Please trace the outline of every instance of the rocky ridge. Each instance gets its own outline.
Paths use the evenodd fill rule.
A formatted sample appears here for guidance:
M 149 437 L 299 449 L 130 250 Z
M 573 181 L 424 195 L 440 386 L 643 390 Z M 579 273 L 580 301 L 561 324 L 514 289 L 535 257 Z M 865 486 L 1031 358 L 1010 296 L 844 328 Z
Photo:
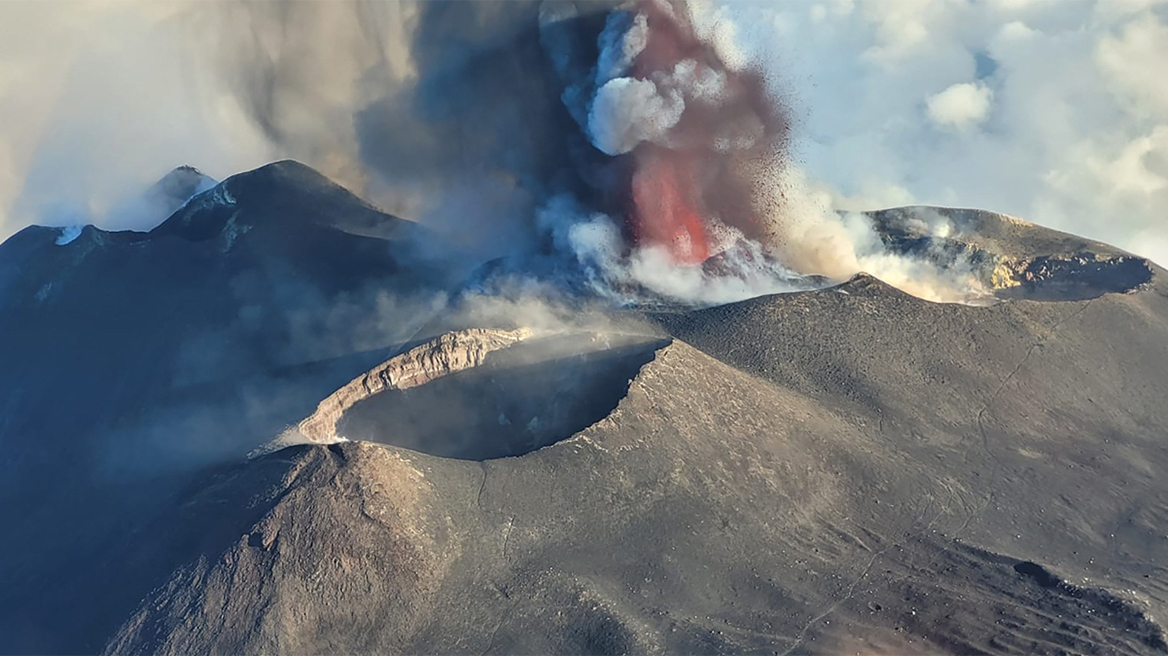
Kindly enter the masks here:
M 313 414 L 299 423 L 296 430 L 307 442 L 328 444 L 338 440 L 337 422 L 344 413 L 358 403 L 374 395 L 390 390 L 403 390 L 422 385 L 446 375 L 481 365 L 489 353 L 510 346 L 535 334 L 532 329 L 521 328 L 513 330 L 475 329 L 446 333 L 389 360 L 355 379 L 323 400 Z

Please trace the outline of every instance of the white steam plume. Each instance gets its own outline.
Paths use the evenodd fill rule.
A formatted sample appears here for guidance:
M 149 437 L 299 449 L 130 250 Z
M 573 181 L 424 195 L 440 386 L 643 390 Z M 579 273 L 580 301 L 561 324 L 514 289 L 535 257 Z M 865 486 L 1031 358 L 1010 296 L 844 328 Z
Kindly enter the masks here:
M 589 114 L 589 128 L 594 146 L 609 155 L 619 155 L 629 152 L 641 142 L 655 142 L 665 137 L 677 123 L 685 109 L 685 102 L 680 92 L 675 89 L 660 90 L 654 81 L 620 77 L 608 81 L 598 91 Z

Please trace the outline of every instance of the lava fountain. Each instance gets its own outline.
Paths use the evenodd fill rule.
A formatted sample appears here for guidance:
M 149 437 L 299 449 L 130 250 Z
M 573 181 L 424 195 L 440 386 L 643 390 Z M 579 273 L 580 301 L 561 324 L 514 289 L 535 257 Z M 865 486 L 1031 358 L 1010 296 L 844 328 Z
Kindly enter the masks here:
M 762 239 L 764 235 L 757 219 L 759 207 L 754 200 L 756 183 L 745 173 L 783 164 L 789 126 L 782 112 L 765 92 L 763 77 L 756 71 L 728 64 L 713 40 L 700 38 L 686 5 L 659 0 L 642 0 L 625 9 L 625 18 L 610 19 L 608 30 L 624 29 L 609 48 L 617 55 L 602 53 L 601 61 L 621 61 L 617 74 L 599 86 L 588 126 L 599 149 L 631 159 L 630 201 L 626 213 L 626 231 L 635 246 L 665 248 L 675 265 L 697 265 L 730 247 L 736 238 Z M 624 138 L 615 142 L 608 136 L 616 133 Z M 605 112 L 596 111 L 603 98 Z

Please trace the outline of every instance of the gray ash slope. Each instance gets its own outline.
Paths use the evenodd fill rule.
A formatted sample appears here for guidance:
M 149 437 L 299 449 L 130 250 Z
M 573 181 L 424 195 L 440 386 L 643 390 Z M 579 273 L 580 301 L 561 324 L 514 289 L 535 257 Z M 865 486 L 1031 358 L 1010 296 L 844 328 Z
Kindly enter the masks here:
M 371 278 L 386 286 L 415 287 L 423 271 L 396 250 L 399 225 L 294 164 L 282 164 L 231 180 L 193 200 L 152 234 L 79 236 L 85 254 L 52 245 L 56 232 L 29 230 L 0 247 L 0 327 L 16 338 L 0 374 L 12 419 L 0 427 L 6 467 L 23 476 L 4 480 L 7 539 L 0 566 L 0 651 L 146 653 L 716 653 L 1164 653 L 1168 592 L 1167 444 L 1168 296 L 1162 270 L 1140 260 L 1147 277 L 1078 276 L 1072 295 L 1045 291 L 1066 282 L 1064 270 L 1025 278 L 1036 257 L 1087 265 L 1131 256 L 985 212 L 969 215 L 986 237 L 967 246 L 1010 257 L 986 268 L 1020 299 L 984 308 L 927 303 L 863 276 L 832 289 L 767 297 L 704 310 L 642 315 L 638 336 L 535 337 L 471 357 L 437 341 L 394 355 L 331 424 L 369 441 L 290 446 L 247 461 L 243 455 L 297 420 L 316 417 L 340 388 L 398 351 L 390 346 L 318 362 L 315 347 L 281 341 L 283 323 L 259 324 L 228 358 L 193 375 L 173 368 L 181 346 L 252 304 L 283 314 L 298 297 L 273 283 L 245 305 L 235 296 L 244 279 L 299 280 L 308 297 L 352 294 Z M 160 472 L 119 497 L 101 475 L 110 449 L 143 422 L 161 429 L 140 466 Z M 210 470 L 179 469 L 196 429 L 139 406 L 178 407 L 226 406 L 212 426 L 222 432 Z M 245 387 L 279 400 L 261 421 L 226 403 Z M 136 338 L 107 344 L 75 329 L 78 321 L 106 321 Z M 137 279 L 149 303 L 122 317 L 108 301 Z M 438 443 L 453 419 L 477 428 Z M 573 404 L 570 389 L 598 389 L 594 403 Z M 66 403 L 77 404 L 79 417 L 51 416 Z M 59 296 L 35 297 L 56 276 Z M 194 251 L 203 265 L 181 267 Z M 532 424 L 549 411 L 558 421 Z
M 1168 464 L 1163 432 L 1168 416 L 1162 373 L 1168 363 L 1168 296 L 1160 276 L 1137 292 L 1062 303 L 1019 301 L 984 308 L 926 303 L 865 276 L 825 291 L 766 297 L 701 311 L 654 315 L 669 343 L 656 343 L 614 409 L 550 446 L 509 458 L 461 461 L 395 445 L 402 428 L 387 420 L 375 441 L 290 447 L 221 473 L 148 531 L 158 536 L 211 522 L 221 529 L 157 569 L 154 589 L 108 644 L 110 653 L 254 652 L 623 653 L 1163 653 L 1168 650 L 1160 620 L 1168 610 L 1168 491 L 1160 474 Z M 125 549 L 144 561 L 159 548 L 139 541 Z
M 298 313 L 307 316 L 345 295 L 360 299 L 371 290 L 425 289 L 429 273 L 409 259 L 419 229 L 412 223 L 380 213 L 310 169 L 293 162 L 280 162 L 235 177 L 193 198 L 152 232 L 106 232 L 88 225 L 68 243 L 60 243 L 61 230 L 32 226 L 0 244 L 0 388 L 5 390 L 3 434 L 10 459 L 21 459 L 11 450 L 39 443 L 29 432 L 69 434 L 112 419 L 111 411 L 145 404 L 158 393 L 235 382 L 353 351 L 332 325 L 315 331 L 338 345 L 304 345 L 309 330 L 293 322 Z
M 309 168 L 294 162 L 280 162 L 232 177 L 190 199 L 151 232 L 108 232 L 89 226 L 72 236 L 57 228 L 29 227 L 0 244 L 0 519 L 7 537 L 0 553 L 0 648 L 10 652 L 79 652 L 100 650 L 106 630 L 81 627 L 105 611 L 81 593 L 92 565 L 87 554 L 172 493 L 195 470 L 217 462 L 240 459 L 263 438 L 309 412 L 321 396 L 388 355 L 395 346 L 392 331 L 374 331 L 351 315 L 358 308 L 364 315 L 382 293 L 406 300 L 429 289 L 434 276 L 412 256 L 431 236 L 414 224 L 378 211 Z M 176 196 L 207 186 L 207 181 L 181 168 L 146 193 Z M 417 311 L 404 301 L 400 309 L 384 308 L 385 317 L 408 329 Z

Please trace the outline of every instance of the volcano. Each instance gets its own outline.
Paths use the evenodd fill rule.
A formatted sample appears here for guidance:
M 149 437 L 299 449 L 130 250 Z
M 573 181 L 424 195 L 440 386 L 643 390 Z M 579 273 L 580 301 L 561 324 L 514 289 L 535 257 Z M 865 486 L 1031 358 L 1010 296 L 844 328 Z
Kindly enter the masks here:
M 89 565 L 67 553 L 73 544 L 98 542 L 126 528 L 111 515 L 154 504 L 148 491 L 181 487 L 185 473 L 237 452 L 241 433 L 277 431 L 361 368 L 377 363 L 415 328 L 426 302 L 412 303 L 434 280 L 424 265 L 412 265 L 412 254 L 428 238 L 417 225 L 377 211 L 308 167 L 281 161 L 229 179 L 187 200 L 152 232 L 107 232 L 88 225 L 67 242 L 59 228 L 29 227 L 0 244 L 0 380 L 4 458 L 0 460 L 0 495 L 4 525 L 23 539 L 8 541 L 2 585 L 7 650 L 94 651 L 101 645 L 57 644 L 45 625 L 24 615 L 42 602 L 55 609 Z M 388 333 L 368 328 L 397 314 L 413 316 Z M 392 292 L 395 301 L 371 316 L 363 303 Z M 52 571 L 57 593 L 26 597 Z M 360 299 L 363 320 L 346 315 L 344 298 Z M 82 623 L 101 612 L 72 607 L 68 612 Z M 23 642 L 30 633 L 49 642 Z
M 191 198 L 150 233 L 109 233 L 90 227 L 63 245 L 57 228 L 28 228 L 0 246 L 0 304 L 4 540 L 0 562 L 0 648 L 6 653 L 374 652 L 583 653 L 839 653 L 847 650 L 910 653 L 1164 653 L 1168 555 L 1164 380 L 1168 301 L 1162 268 L 1116 249 L 989 212 L 937 209 L 962 229 L 944 240 L 918 232 L 920 207 L 871 214 L 889 248 L 972 261 L 1000 301 L 986 306 L 928 303 L 867 275 L 818 289 L 714 306 L 577 307 L 566 321 L 535 320 L 531 313 L 467 311 L 459 289 L 416 253 L 450 248 L 440 235 L 377 210 L 303 165 L 283 162 L 229 178 Z
M 803 654 L 880 653 L 1168 654 L 1168 442 L 1168 285 L 1164 268 L 1123 250 L 990 211 L 917 206 L 849 213 L 818 205 L 790 160 L 788 111 L 761 70 L 739 57 L 696 3 L 644 0 L 625 3 L 421 3 L 411 15 L 410 72 L 385 97 L 375 98 L 383 60 L 359 77 L 363 106 L 343 124 L 358 137 L 354 167 L 373 198 L 419 215 L 394 217 L 308 166 L 288 159 L 216 181 L 184 165 L 145 191 L 124 225 L 153 224 L 146 232 L 30 226 L 0 244 L 0 583 L 0 654 L 374 653 Z M 310 120 L 309 107 L 282 107 L 280 52 L 257 30 L 262 65 L 239 104 L 276 145 L 288 140 L 281 114 Z M 280 5 L 279 34 L 291 44 L 294 7 Z

